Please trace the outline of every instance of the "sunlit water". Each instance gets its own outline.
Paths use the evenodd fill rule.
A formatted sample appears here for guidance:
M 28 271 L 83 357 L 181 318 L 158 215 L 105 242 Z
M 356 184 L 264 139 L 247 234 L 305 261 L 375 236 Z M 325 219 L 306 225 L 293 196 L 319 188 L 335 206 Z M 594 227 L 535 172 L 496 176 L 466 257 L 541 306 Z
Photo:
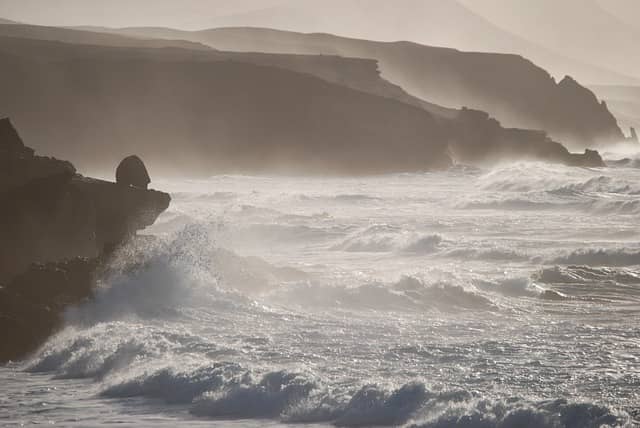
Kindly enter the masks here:
M 629 167 L 589 169 L 531 164 L 522 164 L 488 170 L 457 166 L 448 172 L 340 179 L 223 176 L 201 181 L 157 182 L 153 186 L 172 192 L 172 206 L 148 232 L 160 238 L 142 245 L 146 254 L 139 269 L 104 279 L 94 301 L 68 311 L 68 326 L 27 362 L 0 368 L 0 425 L 48 423 L 84 426 L 112 423 L 138 425 L 269 426 L 307 424 L 351 426 L 400 425 L 434 427 L 566 427 L 635 426 L 640 415 L 640 252 L 638 222 L 640 211 L 640 169 Z M 115 265 L 134 265 L 134 249 L 127 249 Z

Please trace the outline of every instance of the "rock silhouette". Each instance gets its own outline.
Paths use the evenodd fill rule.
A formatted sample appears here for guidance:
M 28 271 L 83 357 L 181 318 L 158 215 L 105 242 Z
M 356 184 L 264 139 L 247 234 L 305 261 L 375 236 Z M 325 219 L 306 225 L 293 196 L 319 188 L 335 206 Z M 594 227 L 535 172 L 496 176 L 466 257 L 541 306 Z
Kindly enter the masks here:
M 142 160 L 137 155 L 132 155 L 123 159 L 118 166 L 116 170 L 116 183 L 139 188 L 147 189 L 150 179 L 146 168 Z
M 70 162 L 35 155 L 34 150 L 25 146 L 9 119 L 1 119 L 0 125 L 0 266 L 0 362 L 23 357 L 35 348 L 62 324 L 62 311 L 69 305 L 78 303 L 92 294 L 94 270 L 105 261 L 110 250 L 131 238 L 139 230 L 151 224 L 169 205 L 170 197 L 165 193 L 126 186 L 80 176 Z
M 637 132 L 636 134 L 636 130 L 634 127 L 630 127 L 630 139 L 635 142 L 639 142 Z

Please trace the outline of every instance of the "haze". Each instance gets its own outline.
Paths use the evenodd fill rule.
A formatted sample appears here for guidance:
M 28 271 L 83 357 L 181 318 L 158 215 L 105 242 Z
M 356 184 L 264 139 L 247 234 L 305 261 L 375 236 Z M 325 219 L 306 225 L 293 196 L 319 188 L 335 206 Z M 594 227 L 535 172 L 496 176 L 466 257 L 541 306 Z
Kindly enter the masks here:
M 90 0 L 62 0 L 54 2 L 42 0 L 0 0 L 0 17 L 37 25 L 122 27 L 137 26 L 169 27 L 190 30 L 218 27 L 239 26 L 263 27 L 302 32 L 326 32 L 343 36 L 385 41 L 407 40 L 430 45 L 452 47 L 464 50 L 521 54 L 548 70 L 557 80 L 568 74 L 587 84 L 637 84 L 640 80 L 640 57 L 636 53 L 635 41 L 640 37 L 640 29 L 635 17 L 640 16 L 640 3 L 630 0 L 571 0 L 560 2 L 545 0 L 533 2 L 522 0 L 403 0 L 391 2 L 379 0 L 311 0 L 305 1 L 283 0 L 187 0 L 178 2 L 166 0 L 143 0 L 99 2 Z

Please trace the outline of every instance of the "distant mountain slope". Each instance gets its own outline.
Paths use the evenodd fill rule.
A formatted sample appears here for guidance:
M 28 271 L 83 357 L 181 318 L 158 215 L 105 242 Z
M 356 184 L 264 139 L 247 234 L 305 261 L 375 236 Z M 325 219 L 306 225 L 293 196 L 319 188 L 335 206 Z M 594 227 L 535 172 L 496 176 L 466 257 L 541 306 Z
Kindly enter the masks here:
M 9 19 L 0 18 L 0 24 L 16 24 L 16 22 L 15 21 L 7 20 Z
M 102 2 L 99 15 L 90 3 L 82 0 L 67 0 L 58 8 L 48 8 L 47 14 L 40 12 L 40 8 L 5 5 L 4 13 L 13 16 L 24 16 L 24 22 L 52 25 L 143 26 L 165 26 L 193 30 L 216 27 L 243 26 L 262 27 L 301 32 L 325 32 L 347 37 L 384 41 L 406 40 L 428 45 L 448 47 L 465 50 L 521 54 L 542 66 L 558 79 L 568 74 L 582 82 L 592 84 L 640 84 L 640 76 L 636 69 L 632 69 L 630 75 L 601 60 L 596 54 L 575 58 L 564 39 L 555 39 L 550 45 L 538 42 L 515 23 L 515 28 L 496 25 L 491 15 L 484 10 L 482 0 L 224 0 L 212 2 L 197 0 L 183 0 L 179 2 L 154 2 L 147 0 L 147 7 L 134 7 L 126 2 Z M 523 0 L 514 2 L 495 0 L 501 9 L 512 9 L 519 5 L 526 6 L 525 11 L 538 4 L 552 6 L 541 19 L 523 18 L 523 28 L 533 21 L 533 29 L 552 26 L 550 34 L 562 28 L 581 24 L 577 14 L 566 15 L 555 11 L 565 9 L 564 4 L 581 3 L 581 0 L 532 2 Z M 595 29 L 587 24 L 581 27 L 587 37 L 603 35 L 602 40 L 609 40 L 609 33 L 617 31 L 611 28 Z M 620 8 L 608 7 L 620 15 Z M 609 0 L 609 3 L 618 3 L 624 0 Z M 633 13 L 627 21 L 635 19 Z
M 466 6 L 496 25 L 535 43 L 585 62 L 597 63 L 606 68 L 636 77 L 640 77 L 640 59 L 638 43 L 640 42 L 640 29 L 627 23 L 610 13 L 606 9 L 620 10 L 623 5 L 616 5 L 617 0 L 600 1 L 596 0 L 509 0 L 506 5 L 504 0 L 461 0 Z M 635 0 L 635 14 L 631 14 L 631 7 L 627 4 L 628 18 L 635 21 L 639 19 L 640 5 Z M 618 82 L 608 82 L 614 84 Z
M 435 46 L 449 47 L 464 50 L 520 54 L 542 66 L 559 79 L 570 74 L 580 81 L 588 83 L 612 83 L 625 84 L 640 83 L 640 73 L 625 74 L 615 66 L 604 63 L 596 56 L 574 58 L 571 51 L 562 49 L 564 41 L 559 39 L 552 45 L 543 45 L 532 42 L 528 35 L 504 30 L 480 14 L 477 7 L 470 9 L 476 1 L 442 0 L 283 0 L 279 5 L 223 16 L 216 14 L 208 20 L 202 19 L 210 27 L 261 27 L 300 32 L 322 32 L 348 37 L 382 41 L 397 41 L 404 40 Z M 504 10 L 514 8 L 512 2 L 496 0 Z M 543 25 L 553 19 L 546 16 L 532 23 Z M 556 26 L 569 27 L 568 21 L 554 20 Z M 560 9 L 563 2 L 548 1 Z M 572 25 L 576 16 L 566 17 Z M 554 8 L 546 10 L 548 14 L 554 14 Z M 520 0 L 529 4 L 529 0 Z M 570 0 L 578 3 L 582 0 Z
M 38 150 L 74 160 L 81 170 L 94 169 L 111 172 L 113 167 L 123 156 L 133 153 L 140 155 L 157 172 L 199 175 L 227 172 L 269 172 L 343 174 L 357 174 L 423 170 L 449 166 L 452 152 L 461 161 L 494 162 L 507 159 L 536 159 L 578 165 L 600 166 L 602 161 L 597 154 L 572 155 L 561 145 L 550 140 L 542 132 L 504 129 L 485 113 L 468 110 L 458 111 L 453 119 L 439 117 L 419 108 L 394 99 L 369 94 L 298 72 L 229 59 L 228 54 L 184 49 L 127 48 L 85 45 L 0 36 L 0 90 L 3 95 L 0 116 L 10 116 Z
M 546 130 L 554 138 L 571 144 L 575 149 L 617 141 L 623 137 L 615 119 L 590 91 L 568 77 L 557 84 L 547 72 L 524 58 L 515 55 L 463 52 L 452 49 L 432 47 L 407 42 L 385 43 L 339 37 L 327 34 L 308 34 L 253 28 L 224 28 L 191 32 L 154 28 L 132 28 L 117 31 L 123 34 L 150 37 L 179 38 L 200 42 L 221 50 L 306 54 L 339 55 L 350 57 L 373 58 L 378 60 L 383 77 L 398 85 L 411 94 L 439 105 L 455 108 L 466 106 L 486 111 L 508 126 Z
M 381 78 L 376 59 L 345 58 L 336 56 L 316 55 L 263 54 L 257 53 L 220 52 L 199 42 L 193 42 L 180 39 L 180 34 L 176 33 L 177 39 L 155 38 L 145 36 L 123 35 L 107 32 L 90 31 L 89 29 L 70 29 L 54 27 L 22 25 L 0 25 L 0 36 L 5 36 L 55 41 L 77 44 L 120 47 L 163 48 L 174 47 L 206 51 L 198 54 L 219 60 L 227 59 L 283 68 L 314 75 L 330 82 L 377 95 L 395 99 L 424 109 L 440 116 L 451 117 L 455 115 L 455 111 L 425 101 L 410 95 L 399 87 Z
M 363 93 L 306 75 L 281 69 L 231 61 L 193 60 L 193 51 L 174 51 L 73 45 L 46 41 L 0 37 L 0 89 L 3 95 L 0 116 L 10 116 L 38 150 L 76 161 L 81 169 L 100 168 L 117 163 L 125 154 L 138 153 L 157 170 L 197 174 L 240 171 L 292 171 L 312 173 L 364 173 L 419 170 L 448 166 L 447 130 L 424 110 L 396 101 Z
M 176 47 L 200 50 L 211 50 L 211 48 L 202 44 L 189 41 L 147 38 L 135 38 L 109 33 L 85 31 L 53 27 L 18 24 L 3 25 L 0 21 L 0 36 L 58 41 L 68 43 L 121 47 L 147 47 L 151 48 Z

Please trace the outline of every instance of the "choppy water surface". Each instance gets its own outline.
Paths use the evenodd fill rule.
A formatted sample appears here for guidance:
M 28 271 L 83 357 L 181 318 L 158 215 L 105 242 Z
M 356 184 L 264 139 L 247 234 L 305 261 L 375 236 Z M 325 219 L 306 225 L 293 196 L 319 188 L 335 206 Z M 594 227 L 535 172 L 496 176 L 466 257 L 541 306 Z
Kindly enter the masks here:
M 341 179 L 223 176 L 201 181 L 157 182 L 154 186 L 173 192 L 172 206 L 149 231 L 161 238 L 151 242 L 124 251 L 111 276 L 105 279 L 94 301 L 68 312 L 68 327 L 28 361 L 0 369 L 0 424 L 55 423 L 84 426 L 96 424 L 263 426 L 308 424 L 348 426 L 399 425 L 426 427 L 566 427 L 635 426 L 640 415 L 640 251 L 638 221 L 640 210 L 640 169 L 627 167 L 600 169 L 569 168 L 539 164 L 521 164 L 489 170 L 457 167 L 447 172 Z

